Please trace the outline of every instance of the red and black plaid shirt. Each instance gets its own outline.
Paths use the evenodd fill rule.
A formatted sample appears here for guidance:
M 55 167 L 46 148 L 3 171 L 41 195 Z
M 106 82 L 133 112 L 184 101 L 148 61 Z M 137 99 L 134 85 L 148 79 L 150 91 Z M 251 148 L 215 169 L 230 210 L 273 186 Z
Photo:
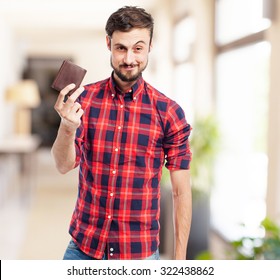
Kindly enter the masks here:
M 149 85 L 141 77 L 128 93 L 122 94 L 116 87 L 113 77 L 103 81 L 87 85 L 79 100 L 85 112 L 82 118 L 82 123 L 76 134 L 76 165 L 80 164 L 79 179 L 79 192 L 69 231 L 74 240 L 83 252 L 99 260 L 107 249 L 108 259 L 143 259 L 153 254 L 159 246 L 159 211 L 161 170 L 164 162 L 169 170 L 188 169 L 191 158 L 188 141 L 190 126 L 185 119 L 184 113 L 179 105 Z

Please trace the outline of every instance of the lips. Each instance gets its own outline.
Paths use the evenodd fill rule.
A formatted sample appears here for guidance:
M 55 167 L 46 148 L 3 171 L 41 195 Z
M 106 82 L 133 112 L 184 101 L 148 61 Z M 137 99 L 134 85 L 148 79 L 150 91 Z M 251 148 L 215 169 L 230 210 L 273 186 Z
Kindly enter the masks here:
M 137 65 L 121 65 L 121 68 L 128 70 L 130 70 L 134 69 Z

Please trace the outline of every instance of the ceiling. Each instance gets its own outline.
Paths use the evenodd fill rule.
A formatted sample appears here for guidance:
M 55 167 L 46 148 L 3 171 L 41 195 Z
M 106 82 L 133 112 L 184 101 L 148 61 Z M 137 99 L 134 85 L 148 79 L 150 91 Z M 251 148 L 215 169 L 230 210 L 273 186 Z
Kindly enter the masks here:
M 119 8 L 126 5 L 140 6 L 150 11 L 157 6 L 158 0 L 0 0 L 0 24 L 3 20 L 18 34 L 25 35 L 43 32 L 50 32 L 55 33 L 70 30 L 79 30 L 83 31 L 90 30 L 104 30 L 105 24 L 107 19 L 110 14 Z

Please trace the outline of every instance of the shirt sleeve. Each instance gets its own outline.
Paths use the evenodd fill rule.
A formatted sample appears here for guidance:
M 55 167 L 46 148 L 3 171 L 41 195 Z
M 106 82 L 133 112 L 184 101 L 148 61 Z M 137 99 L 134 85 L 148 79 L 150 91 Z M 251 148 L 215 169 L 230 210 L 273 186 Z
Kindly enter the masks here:
M 81 156 L 81 152 L 84 141 L 84 132 L 83 125 L 82 125 L 77 129 L 76 133 L 75 144 L 76 155 L 75 166 L 76 167 L 80 164 Z
M 84 143 L 84 125 L 83 121 L 84 117 L 83 115 L 81 119 L 81 124 L 76 131 L 75 142 L 76 157 L 75 164 L 75 169 L 80 163 L 82 151 L 82 147 Z M 81 98 L 81 96 L 76 100 L 80 103 L 82 103 Z
M 190 124 L 187 123 L 183 109 L 175 102 L 172 100 L 167 113 L 167 118 L 165 128 L 165 134 L 163 146 L 164 148 L 166 162 L 165 166 L 170 170 L 189 169 L 192 155 L 189 143 L 189 139 L 191 128 Z

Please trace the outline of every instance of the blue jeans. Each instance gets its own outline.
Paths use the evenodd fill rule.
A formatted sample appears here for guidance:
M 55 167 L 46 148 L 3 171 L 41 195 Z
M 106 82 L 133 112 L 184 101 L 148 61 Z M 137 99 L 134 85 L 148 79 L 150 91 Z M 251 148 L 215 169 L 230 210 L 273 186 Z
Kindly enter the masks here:
M 64 255 L 63 260 L 98 260 L 94 258 L 87 255 L 79 249 L 79 248 L 72 239 L 69 243 Z M 144 260 L 158 260 L 160 259 L 159 255 L 159 251 L 157 248 L 157 251 L 147 258 Z M 105 252 L 101 260 L 108 260 L 107 252 L 106 254 Z

